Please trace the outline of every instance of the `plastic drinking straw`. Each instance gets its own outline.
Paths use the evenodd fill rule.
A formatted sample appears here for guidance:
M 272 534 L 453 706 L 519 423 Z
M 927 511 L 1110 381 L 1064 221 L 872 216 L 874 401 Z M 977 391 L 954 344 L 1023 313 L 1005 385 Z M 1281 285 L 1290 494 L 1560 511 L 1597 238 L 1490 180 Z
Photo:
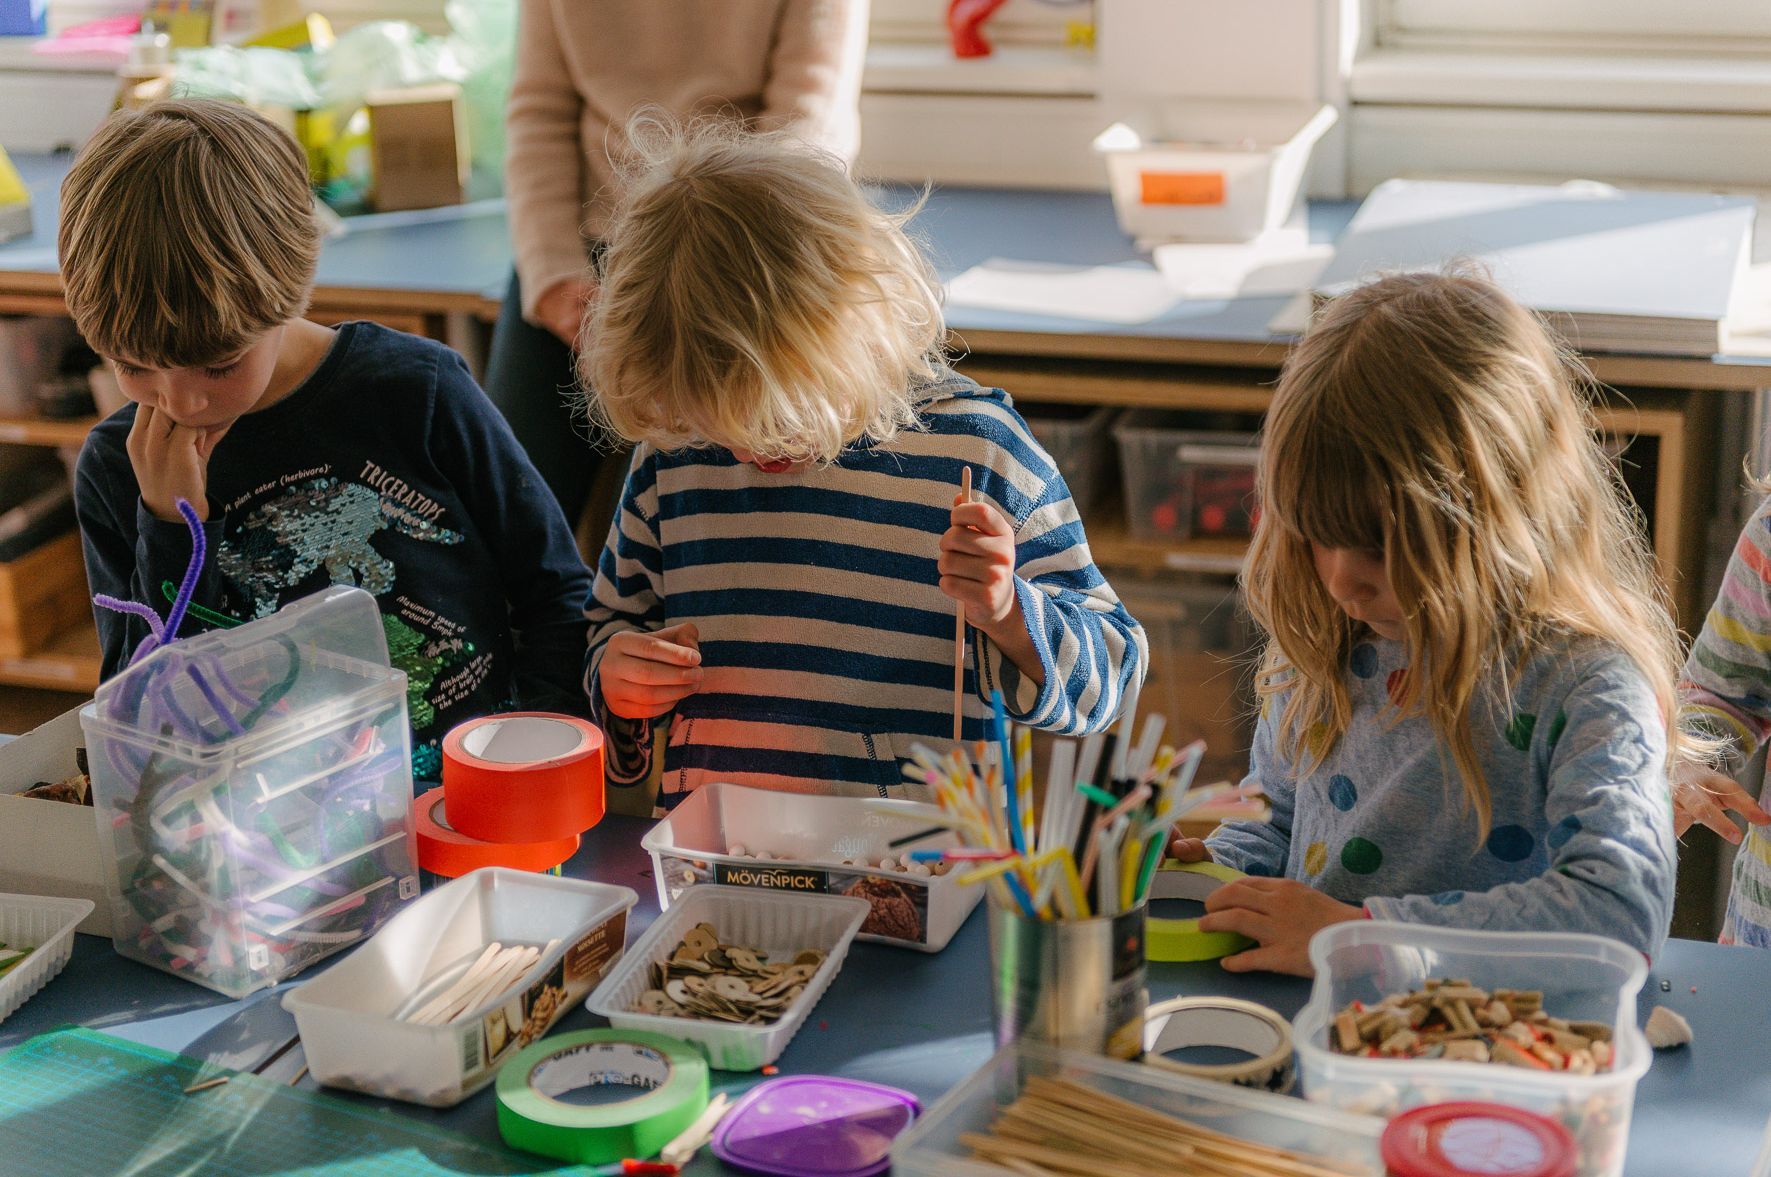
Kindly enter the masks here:
M 1037 849 L 1032 783 L 1033 777 L 1031 730 L 1023 725 L 1016 731 L 1015 748 L 1015 762 L 1016 771 L 1015 788 L 1022 841 L 1023 852 L 1031 854 Z

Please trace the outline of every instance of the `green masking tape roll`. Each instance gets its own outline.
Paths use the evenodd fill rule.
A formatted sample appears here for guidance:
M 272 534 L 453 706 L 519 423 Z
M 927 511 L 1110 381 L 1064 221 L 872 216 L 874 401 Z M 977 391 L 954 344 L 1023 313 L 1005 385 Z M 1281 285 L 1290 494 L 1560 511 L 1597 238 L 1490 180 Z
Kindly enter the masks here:
M 703 1057 L 690 1045 L 660 1034 L 612 1029 L 576 1032 L 548 1038 L 523 1049 L 501 1068 L 496 1081 L 498 1126 L 504 1141 L 513 1148 L 580 1164 L 600 1164 L 655 1155 L 703 1112 L 709 1101 L 709 1070 Z M 621 1101 L 589 1105 L 566 1102 L 559 1097 L 581 1088 L 614 1083 L 650 1089 Z
M 1149 917 L 1146 923 L 1146 958 L 1151 961 L 1169 963 L 1214 960 L 1253 947 L 1255 942 L 1235 932 L 1202 932 L 1197 919 L 1168 919 Z M 1155 874 L 1149 896 L 1150 900 L 1181 899 L 1201 902 L 1222 884 L 1245 877 L 1242 873 L 1212 862 L 1186 864 L 1166 863 Z

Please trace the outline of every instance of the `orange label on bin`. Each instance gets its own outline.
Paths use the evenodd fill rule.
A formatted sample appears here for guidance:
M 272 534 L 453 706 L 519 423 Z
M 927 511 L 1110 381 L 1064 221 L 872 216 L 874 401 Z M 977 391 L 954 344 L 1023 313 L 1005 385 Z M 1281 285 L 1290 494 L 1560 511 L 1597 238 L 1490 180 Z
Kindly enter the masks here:
M 1225 203 L 1225 175 L 1221 172 L 1147 172 L 1140 172 L 1141 203 L 1148 204 L 1191 205 L 1216 205 Z

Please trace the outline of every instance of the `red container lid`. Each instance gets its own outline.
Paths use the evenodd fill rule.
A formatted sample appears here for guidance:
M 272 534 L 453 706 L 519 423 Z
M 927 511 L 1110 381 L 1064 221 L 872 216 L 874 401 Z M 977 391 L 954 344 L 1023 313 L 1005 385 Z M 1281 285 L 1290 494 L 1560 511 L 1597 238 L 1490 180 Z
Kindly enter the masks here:
M 1420 1107 L 1391 1119 L 1381 1139 L 1381 1153 L 1389 1177 L 1575 1177 L 1578 1151 L 1572 1136 L 1564 1126 L 1541 1115 L 1504 1105 L 1481 1102 L 1457 1102 Z

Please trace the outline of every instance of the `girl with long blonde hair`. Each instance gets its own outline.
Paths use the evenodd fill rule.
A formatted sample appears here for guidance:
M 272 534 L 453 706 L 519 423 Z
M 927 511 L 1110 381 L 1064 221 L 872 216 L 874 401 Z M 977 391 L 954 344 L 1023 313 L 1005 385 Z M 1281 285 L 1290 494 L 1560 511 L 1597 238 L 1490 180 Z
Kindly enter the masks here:
M 1653 564 L 1623 487 L 1598 441 L 1582 372 L 1531 314 L 1479 276 L 1414 274 L 1383 278 L 1330 302 L 1288 360 L 1267 416 L 1258 484 L 1262 512 L 1243 579 L 1249 610 L 1268 638 L 1256 688 L 1261 702 L 1250 775 L 1274 802 L 1271 824 L 1228 824 L 1207 841 L 1177 840 L 1173 851 L 1184 860 L 1209 858 L 1251 875 L 1214 893 L 1202 927 L 1244 933 L 1260 945 L 1225 961 L 1228 968 L 1309 972 L 1308 939 L 1322 926 L 1362 916 L 1474 928 L 1600 932 L 1653 954 L 1669 930 L 1675 871 L 1668 761 L 1690 754 L 1674 724 L 1679 647 Z

